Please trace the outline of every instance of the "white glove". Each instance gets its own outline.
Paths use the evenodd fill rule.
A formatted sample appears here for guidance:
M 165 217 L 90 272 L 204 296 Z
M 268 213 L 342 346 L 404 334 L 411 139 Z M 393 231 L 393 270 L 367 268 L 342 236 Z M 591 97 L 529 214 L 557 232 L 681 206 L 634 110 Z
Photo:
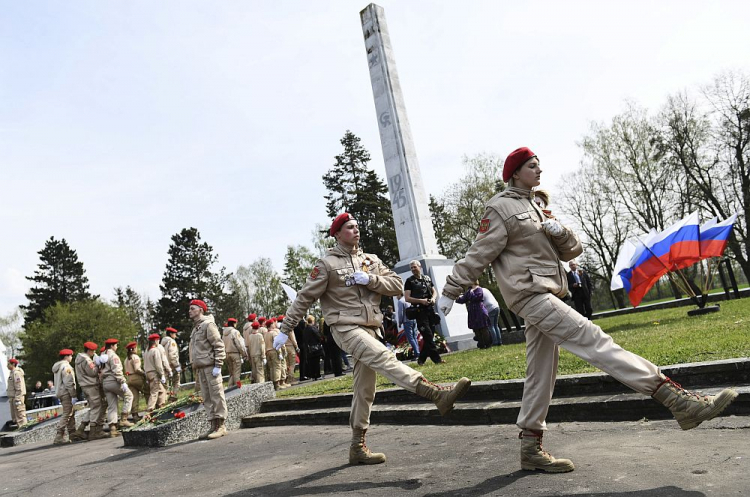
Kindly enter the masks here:
M 15 403 L 16 406 L 21 405 L 21 401 L 20 400 L 16 400 Z
M 446 296 L 441 296 L 438 301 L 438 307 L 446 317 L 450 312 L 454 303 L 454 300 Z
M 162 384 L 166 384 L 166 378 L 163 374 L 160 379 L 160 380 Z
M 214 367 L 212 370 L 212 375 L 215 377 L 219 376 L 221 373 L 221 368 L 217 367 Z
M 101 365 L 100 357 L 98 355 L 94 355 L 93 360 L 96 365 L 99 366 Z
M 129 391 L 129 387 L 128 387 L 127 383 L 123 383 L 121 386 L 121 390 L 124 392 L 128 392 Z
M 559 236 L 564 233 L 564 229 L 562 225 L 556 220 L 552 219 L 548 219 L 541 223 L 543 227 L 548 234 L 552 236 Z
M 267 364 L 267 360 L 265 357 L 263 360 L 263 366 L 266 366 Z
M 100 365 L 103 364 L 107 363 L 109 358 L 108 354 L 105 352 L 100 355 L 99 358 Z
M 175 369 L 175 370 L 177 373 L 181 373 L 182 370 L 180 366 L 177 366 Z
M 278 350 L 286 343 L 288 339 L 288 335 L 284 333 L 279 333 L 274 339 L 273 344 L 273 348 L 277 350 Z
M 355 271 L 357 272 L 353 273 L 353 278 L 356 284 L 361 285 L 366 285 L 370 283 L 370 276 L 369 274 L 362 271 Z

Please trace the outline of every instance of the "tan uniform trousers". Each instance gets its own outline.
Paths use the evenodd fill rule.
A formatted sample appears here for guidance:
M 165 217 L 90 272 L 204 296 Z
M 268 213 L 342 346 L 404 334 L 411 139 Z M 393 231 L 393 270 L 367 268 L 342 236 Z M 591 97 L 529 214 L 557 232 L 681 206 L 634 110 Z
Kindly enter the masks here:
M 180 374 L 173 368 L 171 375 L 167 376 L 167 380 L 171 394 L 176 397 L 178 392 L 180 388 Z
M 282 347 L 279 351 L 279 360 L 277 366 L 279 370 L 280 382 L 285 383 L 287 378 L 287 374 L 286 357 L 284 349 L 286 347 Z
M 147 402 L 147 411 L 151 411 L 155 408 L 161 407 L 166 402 L 166 388 L 161 382 L 160 376 L 154 371 L 148 371 L 146 375 L 150 390 Z
M 58 399 L 61 401 L 62 409 L 62 414 L 57 425 L 57 432 L 63 432 L 67 429 L 69 435 L 76 430 L 72 398 L 69 394 L 65 393 Z
M 118 397 L 123 398 L 123 403 L 122 412 L 126 413 L 130 412 L 132 406 L 133 396 L 132 392 L 129 391 L 123 392 L 120 383 L 112 378 L 108 377 L 103 380 L 103 386 L 107 401 L 107 422 L 110 424 L 114 424 L 118 422 Z
M 603 371 L 638 393 L 650 396 L 662 381 L 658 367 L 647 360 L 623 349 L 596 325 L 551 294 L 542 294 L 531 298 L 518 313 L 525 321 L 527 371 L 524 386 L 522 403 L 517 422 L 519 428 L 529 430 L 546 430 L 546 419 L 555 384 L 560 346 Z
M 225 364 L 227 365 L 229 376 L 228 384 L 231 386 L 235 385 L 237 381 L 240 381 L 241 368 L 242 362 L 241 355 L 238 353 L 227 353 L 226 355 Z
M 261 383 L 265 381 L 264 368 L 263 361 L 264 357 L 259 355 L 260 356 L 253 356 L 251 359 L 251 363 L 252 383 Z
M 215 377 L 212 374 L 213 367 L 209 366 L 210 367 L 198 368 L 198 380 L 201 384 L 201 389 L 204 406 L 209 421 L 215 419 L 226 419 L 228 410 L 224 394 L 222 378 L 221 374 Z
M 89 423 L 93 426 L 100 424 L 100 420 L 102 408 L 102 398 L 100 394 L 100 386 L 94 386 L 82 387 L 82 390 L 87 401 L 89 409 L 83 414 L 82 421 L 84 423 Z
M 192 369 L 193 374 L 194 388 L 194 390 L 196 395 L 201 396 L 201 393 L 200 384 L 198 380 L 198 371 L 194 366 Z
M 292 384 L 294 377 L 294 373 L 296 361 L 296 351 L 294 347 L 285 345 L 283 349 L 285 352 L 286 369 L 286 373 L 287 383 Z
M 140 374 L 132 374 L 127 376 L 127 383 L 131 391 L 133 398 L 130 414 L 138 414 L 141 395 L 143 395 L 147 400 L 147 396 L 145 387 L 146 379 Z
M 271 351 L 267 351 L 266 354 L 268 373 L 267 377 L 269 381 L 277 382 L 280 381 L 281 375 L 280 361 L 279 358 L 278 353 L 275 349 Z
M 350 427 L 360 429 L 365 429 L 369 427 L 371 407 L 375 397 L 376 372 L 398 386 L 412 392 L 416 392 L 416 387 L 423 378 L 422 374 L 400 362 L 376 337 L 376 330 L 371 328 L 360 327 L 347 331 L 339 331 L 336 326 L 332 326 L 332 336 L 341 349 L 353 357 L 353 397 L 350 418 Z
M 99 397 L 101 401 L 101 406 L 99 410 L 99 416 L 97 420 L 97 425 L 105 425 L 110 423 L 106 420 L 106 416 L 108 409 L 108 402 L 102 385 L 99 383 Z
M 25 425 L 27 423 L 25 403 L 25 396 L 20 395 L 8 400 L 9 401 L 11 416 L 11 420 L 18 425 L 21 426 Z

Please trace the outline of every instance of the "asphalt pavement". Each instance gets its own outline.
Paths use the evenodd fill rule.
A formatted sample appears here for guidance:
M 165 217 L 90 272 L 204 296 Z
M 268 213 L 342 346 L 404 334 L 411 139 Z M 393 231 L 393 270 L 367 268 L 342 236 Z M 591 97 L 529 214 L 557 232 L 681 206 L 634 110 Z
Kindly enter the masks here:
M 287 497 L 308 495 L 367 496 L 448 496 L 511 495 L 536 496 L 582 495 L 587 496 L 737 496 L 750 494 L 750 416 L 730 416 L 712 420 L 684 433 L 673 420 L 606 423 L 596 422 L 554 423 L 545 437 L 544 445 L 553 455 L 572 459 L 577 469 L 571 473 L 553 475 L 520 471 L 518 430 L 511 425 L 447 426 L 423 425 L 419 426 L 373 425 L 368 433 L 368 444 L 373 450 L 385 452 L 389 460 L 383 465 L 350 467 L 347 463 L 350 429 L 340 426 L 289 426 L 241 429 L 215 441 L 190 442 L 157 449 L 125 449 L 120 438 L 57 447 L 46 444 L 33 444 L 0 450 L 0 495 L 67 496 L 234 495 Z

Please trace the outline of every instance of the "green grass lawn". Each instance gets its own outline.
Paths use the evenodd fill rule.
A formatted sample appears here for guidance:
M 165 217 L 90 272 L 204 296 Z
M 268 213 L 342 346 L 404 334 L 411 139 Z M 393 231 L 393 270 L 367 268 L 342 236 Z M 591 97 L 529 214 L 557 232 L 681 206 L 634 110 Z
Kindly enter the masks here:
M 598 325 L 625 349 L 642 356 L 660 366 L 673 364 L 746 357 L 750 355 L 750 298 L 721 302 L 721 312 L 702 316 L 690 317 L 686 314 L 690 307 L 643 312 L 596 320 Z M 448 364 L 436 365 L 430 362 L 420 367 L 412 362 L 411 366 L 423 372 L 428 379 L 438 383 L 454 381 L 464 375 L 475 381 L 524 378 L 525 374 L 525 344 L 521 343 L 484 350 L 473 350 L 454 353 L 447 357 Z M 352 379 L 350 375 L 277 392 L 278 397 L 328 394 L 350 392 L 352 387 Z M 599 371 L 561 348 L 558 374 L 570 374 Z M 393 384 L 378 375 L 378 389 L 391 388 Z

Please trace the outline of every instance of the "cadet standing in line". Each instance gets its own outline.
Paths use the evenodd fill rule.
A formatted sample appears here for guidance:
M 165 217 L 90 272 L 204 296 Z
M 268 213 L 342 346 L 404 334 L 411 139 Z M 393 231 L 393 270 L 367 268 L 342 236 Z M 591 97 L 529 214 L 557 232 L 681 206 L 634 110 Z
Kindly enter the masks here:
M 456 298 L 491 265 L 502 295 L 510 310 L 525 320 L 526 356 L 527 370 L 520 410 L 517 421 L 521 443 L 520 460 L 522 470 L 540 470 L 553 473 L 573 471 L 575 466 L 569 459 L 556 459 L 542 448 L 542 437 L 547 428 L 546 419 L 555 384 L 560 346 L 638 392 L 650 396 L 671 410 L 683 430 L 690 429 L 722 412 L 739 394 L 727 388 L 715 396 L 700 396 L 684 389 L 661 373 L 658 367 L 649 361 L 620 347 L 596 325 L 570 308 L 561 299 L 567 292 L 567 279 L 561 265 L 561 260 L 569 261 L 582 253 L 581 243 L 573 231 L 547 216 L 534 201 L 534 188 L 539 186 L 542 171 L 538 157 L 526 146 L 512 152 L 504 162 L 503 179 L 509 187 L 489 200 L 475 240 L 463 259 L 459 260 L 446 280 L 438 306 L 447 316 Z
M 214 319 L 212 315 L 207 314 L 208 308 L 203 300 L 191 300 L 188 314 L 194 324 L 190 340 L 191 360 L 198 372 L 198 377 L 208 419 L 211 424 L 210 429 L 199 438 L 204 439 L 213 439 L 221 437 L 226 434 L 225 420 L 227 416 L 227 406 L 224 393 L 221 370 L 226 355 L 223 342 Z
M 284 351 L 284 346 L 276 349 L 277 356 L 278 360 L 276 366 L 279 372 L 279 386 L 282 390 L 291 386 L 291 385 L 287 383 L 287 372 L 286 359 Z M 265 323 L 270 334 L 275 338 L 279 333 L 279 329 L 275 318 L 268 318 Z
M 103 368 L 102 382 L 108 405 L 107 416 L 108 422 L 110 426 L 110 437 L 115 437 L 119 435 L 118 428 L 118 398 L 122 396 L 123 402 L 122 410 L 119 422 L 119 427 L 130 427 L 134 425 L 126 419 L 132 407 L 133 396 L 128 387 L 126 378 L 123 371 L 122 363 L 116 352 L 118 347 L 118 340 L 113 338 L 105 340 L 105 352 L 100 358 Z
M 273 384 L 275 391 L 286 387 L 282 386 L 280 381 L 281 375 L 279 356 L 279 351 L 275 349 L 273 345 L 275 337 L 279 334 L 278 330 L 270 328 L 271 320 L 264 321 L 266 322 L 268 327 L 264 333 L 265 351 L 267 362 L 267 368 L 268 378 Z
M 169 398 L 170 402 L 177 400 L 177 393 L 179 392 L 181 367 L 179 359 L 179 347 L 176 341 L 176 337 L 178 332 L 175 328 L 169 327 L 165 329 L 165 335 L 160 344 L 164 351 L 168 364 L 168 371 L 166 374 L 168 380 Z
M 285 383 L 290 386 L 299 382 L 295 381 L 294 373 L 296 362 L 297 354 L 300 350 L 296 345 L 296 334 L 295 337 L 295 344 L 288 340 L 284 347 L 284 353 L 286 365 L 286 372 Z M 277 317 L 277 326 L 279 327 L 283 326 L 283 322 L 285 318 L 284 314 Z
M 263 335 L 260 331 L 260 325 L 257 321 L 253 321 L 250 326 L 250 332 L 246 334 L 245 341 L 247 349 L 251 362 L 252 383 L 261 383 L 265 381 L 264 368 L 266 363 L 265 352 L 265 341 Z
M 99 390 L 99 369 L 97 364 L 98 356 L 96 356 L 97 344 L 89 341 L 83 344 L 84 350 L 76 355 L 75 366 L 76 378 L 86 400 L 88 404 L 89 409 L 85 411 L 82 417 L 81 423 L 71 437 L 71 441 L 83 441 L 104 438 L 101 427 L 98 423 L 101 407 L 101 398 Z M 88 425 L 89 429 L 88 438 L 86 435 L 85 430 Z
M 99 410 L 99 417 L 97 421 L 98 424 L 103 427 L 109 425 L 106 415 L 109 409 L 106 395 L 104 391 L 102 382 L 104 370 L 104 364 L 102 361 L 106 348 L 103 344 L 99 351 L 99 355 L 95 358 L 95 362 L 98 367 L 99 383 L 99 388 L 101 403 L 101 407 Z
M 151 412 L 156 408 L 160 408 L 164 405 L 166 398 L 166 391 L 165 386 L 166 382 L 165 371 L 162 357 L 162 353 L 158 346 L 160 336 L 156 333 L 149 335 L 149 347 L 144 354 L 144 369 L 147 380 L 149 384 L 150 393 L 147 401 L 147 412 Z
M 59 352 L 60 360 L 53 365 L 52 369 L 57 398 L 61 401 L 63 411 L 57 426 L 57 432 L 53 444 L 58 445 L 69 443 L 71 440 L 65 438 L 66 430 L 69 438 L 75 431 L 75 417 L 73 407 L 73 400 L 76 396 L 76 386 L 75 373 L 70 364 L 74 352 L 69 349 L 63 349 Z
M 146 376 L 141 364 L 141 360 L 137 353 L 137 343 L 133 341 L 126 344 L 127 356 L 125 362 L 125 374 L 127 379 L 127 383 L 129 388 L 133 394 L 133 399 L 131 409 L 131 413 L 134 423 L 140 421 L 140 416 L 138 411 L 141 395 L 147 399 L 146 390 Z
M 235 327 L 237 321 L 234 317 L 227 320 L 227 326 L 223 328 L 223 334 L 222 338 L 227 356 L 226 359 L 229 375 L 229 379 L 228 383 L 231 387 L 241 380 L 241 368 L 242 364 L 247 357 L 247 352 L 240 333 Z
M 8 401 L 10 406 L 11 418 L 12 422 L 16 424 L 19 428 L 25 426 L 27 422 L 25 404 L 26 387 L 25 384 L 24 371 L 20 367 L 17 359 L 11 358 L 8 362 L 8 368 L 10 372 L 8 380 L 7 391 Z
M 249 334 L 251 330 L 252 323 L 256 321 L 257 315 L 254 313 L 250 313 L 247 317 L 246 323 L 244 324 L 243 329 L 243 337 L 246 341 L 247 335 L 248 334 Z
M 293 328 L 304 316 L 315 300 L 320 299 L 325 321 L 330 327 L 335 343 L 354 358 L 354 389 L 350 422 L 352 437 L 349 453 L 349 464 L 376 464 L 386 462 L 385 454 L 371 452 L 365 442 L 365 435 L 369 426 L 371 406 L 375 396 L 376 372 L 397 385 L 435 403 L 443 416 L 453 409 L 455 402 L 467 392 L 471 381 L 462 377 L 453 388 L 438 386 L 426 380 L 423 375 L 402 363 L 378 340 L 376 333 L 382 323 L 382 314 L 379 307 L 382 296 L 401 296 L 402 279 L 372 254 L 366 254 L 359 247 L 360 236 L 357 222 L 348 212 L 335 217 L 329 232 L 337 240 L 337 245 L 328 251 L 327 255 L 318 261 L 287 313 L 282 332 L 274 341 L 274 347 L 280 347 L 289 338 L 294 339 Z

